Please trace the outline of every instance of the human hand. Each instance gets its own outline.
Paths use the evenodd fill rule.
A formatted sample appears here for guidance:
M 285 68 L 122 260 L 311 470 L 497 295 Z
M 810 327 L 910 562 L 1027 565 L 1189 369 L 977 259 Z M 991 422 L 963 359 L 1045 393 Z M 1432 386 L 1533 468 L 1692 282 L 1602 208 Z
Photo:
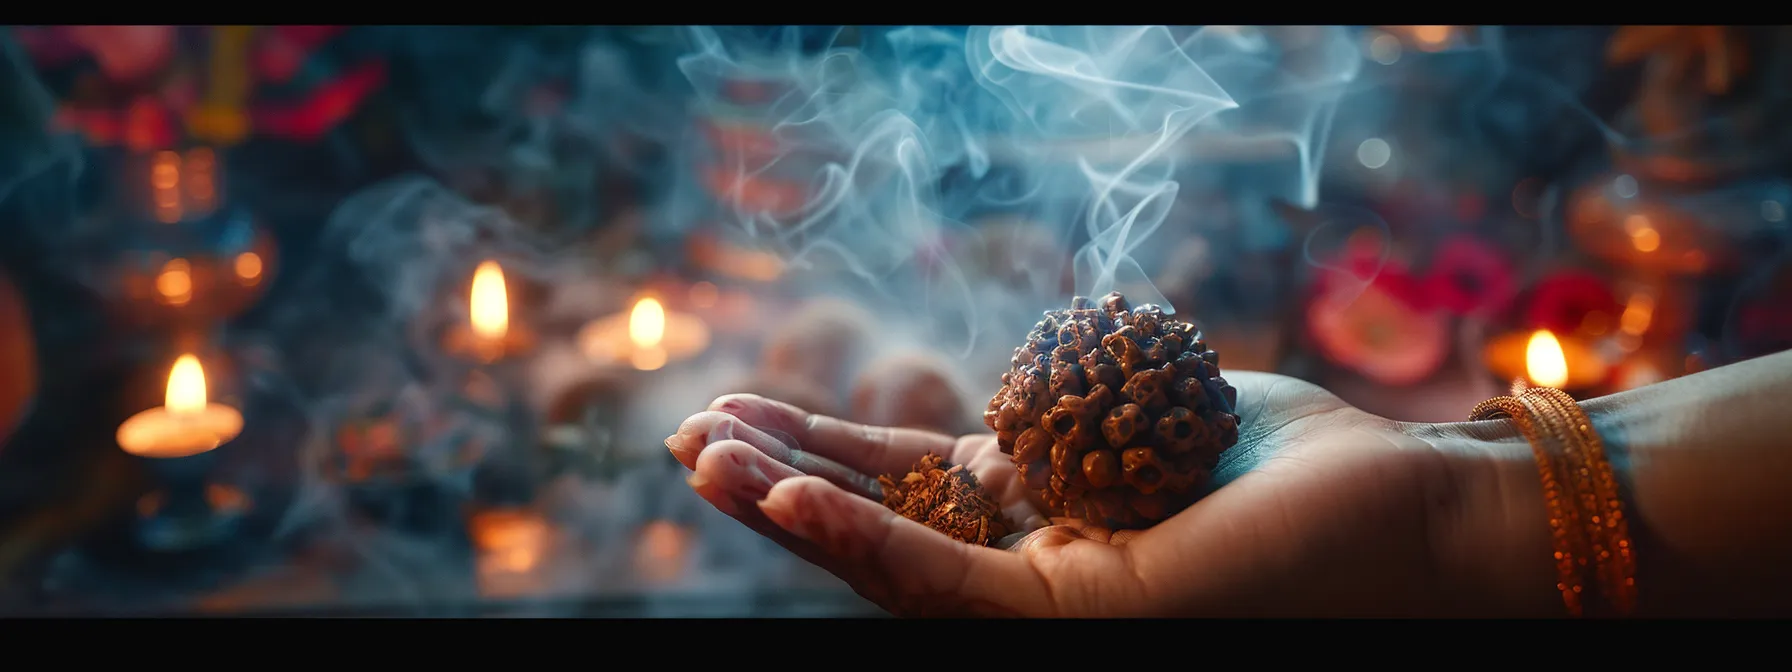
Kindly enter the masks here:
M 1449 579 L 1438 571 L 1431 528 L 1453 509 L 1451 469 L 1447 458 L 1408 426 L 1364 413 L 1310 383 L 1271 374 L 1228 372 L 1241 414 L 1239 443 L 1223 455 L 1210 492 L 1197 504 L 1148 530 L 1113 532 L 1066 519 L 1045 520 L 993 435 L 946 436 L 923 431 L 864 426 L 806 412 L 787 404 L 749 395 L 727 395 L 684 422 L 666 445 L 692 473 L 689 484 L 712 505 L 849 583 L 861 595 L 898 615 L 969 616 L 1376 615 L 1448 613 Z M 973 471 L 1020 530 L 1002 549 L 965 545 L 882 507 L 876 476 L 905 473 L 928 451 Z

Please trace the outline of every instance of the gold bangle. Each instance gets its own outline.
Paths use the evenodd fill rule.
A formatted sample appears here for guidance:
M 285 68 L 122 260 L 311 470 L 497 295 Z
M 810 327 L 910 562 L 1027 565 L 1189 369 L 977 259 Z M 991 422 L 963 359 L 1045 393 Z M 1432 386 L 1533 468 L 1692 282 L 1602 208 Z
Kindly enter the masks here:
M 1575 484 L 1584 522 L 1593 546 L 1593 561 L 1597 563 L 1601 595 L 1616 615 L 1627 616 L 1635 610 L 1636 596 L 1634 551 L 1616 482 L 1615 473 L 1605 453 L 1603 443 L 1583 409 L 1567 393 L 1551 388 L 1531 388 L 1521 396 L 1551 410 L 1549 415 L 1567 440 L 1568 453 L 1576 463 Z
M 1515 397 L 1499 397 L 1479 403 L 1471 413 L 1471 421 L 1498 419 L 1512 419 L 1531 446 L 1538 468 L 1550 526 L 1554 559 L 1558 573 L 1557 589 L 1561 594 L 1565 609 L 1572 616 L 1578 617 L 1583 614 L 1582 597 L 1584 586 L 1584 553 L 1578 548 L 1583 542 L 1576 525 L 1577 511 L 1563 501 L 1569 498 L 1562 488 L 1564 480 L 1558 473 L 1559 460 L 1553 459 L 1548 444 L 1535 425 L 1528 408 Z
M 1471 421 L 1511 418 L 1532 446 L 1543 480 L 1560 580 L 1558 584 L 1570 615 L 1582 616 L 1586 600 L 1583 591 L 1592 587 L 1616 615 L 1629 615 L 1635 610 L 1636 596 L 1634 549 L 1616 486 L 1616 477 L 1605 455 L 1602 442 L 1584 411 L 1569 395 L 1557 389 L 1515 386 L 1514 396 L 1501 397 L 1478 404 L 1471 413 Z M 1594 580 L 1588 586 L 1589 572 Z

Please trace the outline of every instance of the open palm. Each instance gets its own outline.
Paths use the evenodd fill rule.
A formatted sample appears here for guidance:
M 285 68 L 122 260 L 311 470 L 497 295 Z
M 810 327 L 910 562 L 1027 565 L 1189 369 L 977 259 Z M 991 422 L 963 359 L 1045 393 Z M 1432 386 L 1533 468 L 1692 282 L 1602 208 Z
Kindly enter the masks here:
M 1403 432 L 1403 425 L 1362 412 L 1315 386 L 1283 376 L 1235 371 L 1226 377 L 1239 390 L 1240 441 L 1222 456 L 1210 493 L 1195 505 L 1149 530 L 1111 532 L 1066 519 L 1046 520 L 991 434 L 952 437 L 915 430 L 871 427 L 808 413 L 784 403 L 749 395 L 725 396 L 683 424 L 667 445 L 692 474 L 690 485 L 715 507 L 846 581 L 859 593 L 897 615 L 978 616 L 1084 616 L 1438 613 L 1436 576 L 1428 531 L 1434 508 L 1449 506 L 1447 464 L 1430 444 Z M 879 504 L 878 474 L 903 474 L 928 451 L 973 470 L 1021 531 L 996 548 L 970 546 L 896 515 Z

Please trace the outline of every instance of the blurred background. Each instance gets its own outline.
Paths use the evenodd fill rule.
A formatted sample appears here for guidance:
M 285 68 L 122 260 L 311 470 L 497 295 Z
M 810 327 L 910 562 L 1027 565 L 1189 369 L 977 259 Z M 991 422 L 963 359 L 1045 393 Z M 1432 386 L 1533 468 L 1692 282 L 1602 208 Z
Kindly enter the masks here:
M 824 616 L 876 614 L 841 584 L 717 512 L 691 493 L 661 440 L 718 394 L 749 391 L 865 422 L 974 433 L 1013 351 L 1042 311 L 1116 289 L 1196 321 L 1227 368 L 1275 371 L 1315 381 L 1371 412 L 1407 421 L 1454 421 L 1519 377 L 1595 397 L 1792 347 L 1792 273 L 1786 263 L 1792 125 L 1783 124 L 1792 45 L 1779 27 L 671 27 L 28 26 L 0 35 L 0 614 Z

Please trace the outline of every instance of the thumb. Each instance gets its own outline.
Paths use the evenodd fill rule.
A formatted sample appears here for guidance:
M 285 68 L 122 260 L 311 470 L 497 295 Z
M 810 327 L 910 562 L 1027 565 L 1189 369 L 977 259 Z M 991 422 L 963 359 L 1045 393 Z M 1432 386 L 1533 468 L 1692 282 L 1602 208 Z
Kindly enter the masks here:
M 853 587 L 856 592 L 894 614 L 904 616 L 1050 616 L 1054 611 L 1044 579 L 1025 558 L 1015 553 L 966 544 L 903 517 L 876 502 L 849 493 L 819 477 L 805 476 L 779 481 L 758 505 L 767 518 L 783 529 L 813 544 L 821 551 L 815 561 Z

